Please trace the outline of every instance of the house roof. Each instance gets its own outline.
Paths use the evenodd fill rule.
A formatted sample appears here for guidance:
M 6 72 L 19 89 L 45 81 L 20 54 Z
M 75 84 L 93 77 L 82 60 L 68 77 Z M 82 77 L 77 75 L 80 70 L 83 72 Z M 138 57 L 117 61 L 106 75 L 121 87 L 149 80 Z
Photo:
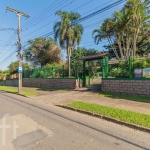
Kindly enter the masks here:
M 100 53 L 98 54 L 85 56 L 79 59 L 79 60 L 83 60 L 87 61 L 91 60 L 95 60 L 103 58 L 104 56 L 108 56 L 110 54 L 108 53 Z
M 117 60 L 109 60 L 108 64 L 118 64 L 120 62 Z

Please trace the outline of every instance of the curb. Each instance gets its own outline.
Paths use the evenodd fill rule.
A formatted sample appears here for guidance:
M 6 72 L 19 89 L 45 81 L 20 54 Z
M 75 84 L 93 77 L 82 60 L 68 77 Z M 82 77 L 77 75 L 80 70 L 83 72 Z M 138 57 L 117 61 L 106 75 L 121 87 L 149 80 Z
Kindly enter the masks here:
M 96 117 L 102 119 L 115 123 L 117 123 L 117 124 L 125 126 L 131 128 L 135 130 L 144 131 L 142 132 L 150 133 L 150 129 L 148 128 L 147 128 L 133 124 L 124 122 L 116 119 L 104 116 L 98 114 L 94 114 L 94 113 L 78 109 L 63 105 L 56 105 L 56 106 L 67 109 L 82 113 L 88 115 Z

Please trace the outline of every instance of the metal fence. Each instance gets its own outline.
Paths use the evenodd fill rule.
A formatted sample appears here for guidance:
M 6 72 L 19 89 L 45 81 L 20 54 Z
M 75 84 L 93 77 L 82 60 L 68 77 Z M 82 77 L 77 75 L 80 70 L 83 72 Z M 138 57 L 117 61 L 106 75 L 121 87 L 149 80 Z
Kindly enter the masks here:
M 102 61 L 102 77 L 105 78 L 129 78 L 134 77 L 134 71 L 133 60 L 130 56 L 127 60 L 117 61 L 117 64 L 116 61 L 114 61 L 115 63 L 110 64 L 108 60 L 108 57 L 104 57 Z M 113 62 L 112 60 L 111 62 Z
M 67 77 L 68 73 L 67 69 L 64 68 L 64 66 L 51 66 L 53 67 L 45 68 L 39 68 L 28 70 L 24 70 L 23 73 L 23 78 L 62 78 Z
M 130 57 L 126 60 L 116 61 L 117 60 L 113 61 L 116 62 L 111 64 L 108 62 L 114 62 L 112 61 L 108 61 L 108 59 L 106 56 L 102 61 L 102 77 L 105 78 L 143 78 L 150 77 L 150 58 L 134 58 Z
M 63 65 L 64 66 L 53 66 L 46 68 L 47 67 L 43 68 L 37 68 L 28 70 L 24 70 L 23 73 L 23 78 L 67 78 L 68 76 L 68 68 Z M 71 65 L 71 74 L 70 78 L 78 78 L 82 79 L 83 77 L 83 64 L 81 63 L 76 63 L 75 65 Z M 91 78 L 98 77 L 99 75 L 97 69 L 98 71 L 97 67 L 92 67 L 91 69 L 87 66 L 85 69 L 85 75 Z

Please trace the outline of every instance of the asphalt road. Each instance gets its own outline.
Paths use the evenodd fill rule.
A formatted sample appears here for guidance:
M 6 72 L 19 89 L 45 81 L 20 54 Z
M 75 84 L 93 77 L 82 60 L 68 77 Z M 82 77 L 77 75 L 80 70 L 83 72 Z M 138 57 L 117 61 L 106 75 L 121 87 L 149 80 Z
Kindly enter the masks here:
M 150 134 L 138 131 L 100 119 L 75 112 L 61 108 L 51 105 L 45 105 L 41 103 L 34 101 L 24 97 L 14 95 L 8 93 L 0 92 L 0 146 L 0 150 L 19 150 L 23 149 L 30 150 L 150 150 Z M 6 125 L 11 125 L 11 128 L 5 129 L 6 133 L 5 140 L 3 134 L 4 129 L 3 127 L 4 121 Z M 15 131 L 13 127 L 14 122 L 19 126 Z M 5 119 L 3 118 L 5 114 Z

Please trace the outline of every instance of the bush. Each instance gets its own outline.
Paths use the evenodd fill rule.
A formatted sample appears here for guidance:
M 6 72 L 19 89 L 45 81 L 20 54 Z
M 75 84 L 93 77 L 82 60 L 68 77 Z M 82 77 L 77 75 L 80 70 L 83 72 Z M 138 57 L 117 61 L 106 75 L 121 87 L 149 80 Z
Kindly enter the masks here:
M 39 77 L 42 78 L 44 78 L 44 72 L 42 71 L 40 71 Z
M 129 72 L 128 74 L 129 70 L 129 65 L 128 61 L 121 61 L 117 66 L 113 67 L 111 67 L 110 74 L 110 76 L 115 77 L 121 77 L 119 78 L 124 77 L 129 77 Z M 133 60 L 132 58 L 131 66 L 132 76 L 134 72 L 134 69 L 139 69 L 150 68 L 150 59 L 144 59 L 134 58 Z
M 120 77 L 124 78 L 129 77 L 128 72 L 128 70 L 127 69 L 123 69 L 119 67 L 120 68 L 116 68 L 112 69 L 112 71 L 110 73 L 111 76 L 113 77 L 117 77 L 120 78 L 118 77 L 122 78 Z
M 148 59 L 140 60 L 134 59 L 133 62 L 133 68 L 135 69 L 139 69 L 150 68 L 150 60 Z

